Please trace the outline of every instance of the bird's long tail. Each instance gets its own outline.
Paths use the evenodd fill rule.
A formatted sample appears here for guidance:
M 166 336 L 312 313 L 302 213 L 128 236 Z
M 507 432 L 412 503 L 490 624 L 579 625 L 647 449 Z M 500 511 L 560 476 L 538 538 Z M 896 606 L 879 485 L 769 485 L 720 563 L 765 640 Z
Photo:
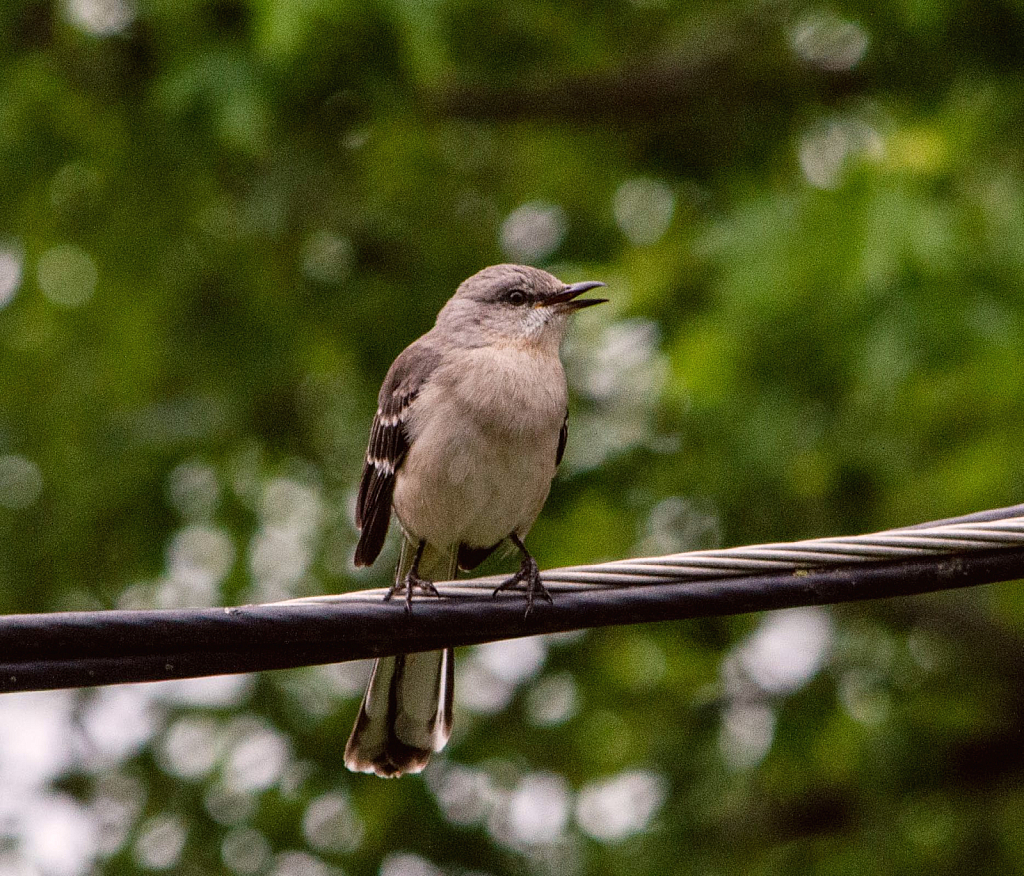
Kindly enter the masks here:
M 432 752 L 442 750 L 450 735 L 452 722 L 452 702 L 454 678 L 454 654 L 450 648 L 442 651 L 405 654 L 377 659 L 354 726 L 345 749 L 344 762 L 350 770 L 397 778 L 403 774 L 420 772 L 426 765 Z M 431 581 L 454 580 L 457 567 L 457 550 L 440 552 L 427 544 L 419 565 L 419 577 Z M 405 535 L 395 581 L 401 581 L 410 569 L 419 543 Z

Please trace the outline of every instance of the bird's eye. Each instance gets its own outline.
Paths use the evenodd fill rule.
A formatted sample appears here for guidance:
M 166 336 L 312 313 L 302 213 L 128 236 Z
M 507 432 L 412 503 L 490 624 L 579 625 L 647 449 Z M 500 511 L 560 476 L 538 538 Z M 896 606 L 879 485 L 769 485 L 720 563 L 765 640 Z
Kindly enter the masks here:
M 515 306 L 519 306 L 525 303 L 527 299 L 526 293 L 518 289 L 514 289 L 507 294 L 506 299 L 509 303 Z

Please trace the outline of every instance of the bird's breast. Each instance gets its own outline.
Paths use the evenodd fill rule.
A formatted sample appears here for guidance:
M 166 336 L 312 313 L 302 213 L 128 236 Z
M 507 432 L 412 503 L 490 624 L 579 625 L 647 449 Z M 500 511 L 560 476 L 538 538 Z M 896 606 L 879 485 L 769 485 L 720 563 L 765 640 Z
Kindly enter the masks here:
M 435 544 L 465 543 L 474 546 L 490 546 L 514 531 L 525 535 L 546 499 L 555 470 L 558 438 L 567 405 L 564 373 L 559 358 L 498 349 L 473 352 L 463 358 L 459 370 L 440 368 L 418 397 L 409 419 L 410 449 L 396 479 L 394 508 L 408 531 Z

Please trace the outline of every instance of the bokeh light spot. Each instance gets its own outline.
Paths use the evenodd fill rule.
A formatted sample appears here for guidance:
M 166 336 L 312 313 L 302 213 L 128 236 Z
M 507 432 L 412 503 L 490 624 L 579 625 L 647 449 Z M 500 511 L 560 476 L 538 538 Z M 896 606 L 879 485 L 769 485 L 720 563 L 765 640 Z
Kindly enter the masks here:
M 166 870 L 176 865 L 182 853 L 187 836 L 185 825 L 178 816 L 170 814 L 159 814 L 149 819 L 142 827 L 134 849 L 136 861 L 144 867 L 154 870 Z
M 496 677 L 512 684 L 519 684 L 534 676 L 541 668 L 546 656 L 546 644 L 542 638 L 535 636 L 495 642 L 482 645 L 476 649 L 476 656 L 483 666 Z
M 477 823 L 487 816 L 498 796 L 489 776 L 486 772 L 461 765 L 453 765 L 446 769 L 433 771 L 428 774 L 437 802 L 448 820 L 456 824 L 467 825 Z
M 234 745 L 228 755 L 224 765 L 223 782 L 228 789 L 244 793 L 259 792 L 271 787 L 280 780 L 291 759 L 290 747 L 284 736 L 272 728 L 241 718 L 236 724 L 235 730 L 241 737 Z
M 145 803 L 148 787 L 138 778 L 107 772 L 98 779 L 95 793 L 90 805 L 91 815 L 95 821 L 98 841 L 97 851 L 102 855 L 111 855 L 123 846 Z
M 234 562 L 234 546 L 228 533 L 215 527 L 203 525 L 193 525 L 180 530 L 173 538 L 167 552 L 168 577 L 161 587 L 159 598 L 161 606 L 168 607 L 209 605 L 216 601 L 218 585 L 230 572 Z
M 859 25 L 830 12 L 816 11 L 801 19 L 792 30 L 790 38 L 793 49 L 802 58 L 809 63 L 830 71 L 841 71 L 850 69 L 860 62 L 867 50 L 870 41 L 867 32 Z
M 175 467 L 169 475 L 167 483 L 167 494 L 169 502 L 183 518 L 193 520 L 209 519 L 215 511 L 220 497 L 220 486 L 217 473 L 213 466 L 202 462 L 193 460 L 182 463 Z
M 571 793 L 567 783 L 562 776 L 547 772 L 537 772 L 526 775 L 507 799 L 505 805 L 496 810 L 491 820 L 491 831 L 495 838 L 514 847 L 553 843 L 561 837 L 567 823 L 572 802 Z
M 159 762 L 165 771 L 183 778 L 198 778 L 209 773 L 215 766 L 223 746 L 219 733 L 218 722 L 208 717 L 198 717 L 188 716 L 179 719 L 169 727 L 158 749 Z
M 228 832 L 221 845 L 221 857 L 227 867 L 234 872 L 246 876 L 264 871 L 271 859 L 271 849 L 269 843 L 263 834 L 253 828 L 238 828 Z
M 416 854 L 405 852 L 392 854 L 385 858 L 380 867 L 380 876 L 442 876 L 442 871 L 424 858 Z
M 624 181 L 615 192 L 613 206 L 616 223 L 624 235 L 635 245 L 650 245 L 661 239 L 669 228 L 675 209 L 675 194 L 667 184 L 657 179 L 640 177 Z
M 532 724 L 542 727 L 551 727 L 565 723 L 576 713 L 579 703 L 578 689 L 572 674 L 567 671 L 546 676 L 530 689 L 527 702 L 527 714 Z
M 844 709 L 855 721 L 866 726 L 875 727 L 882 725 L 889 716 L 891 705 L 891 697 L 881 681 L 874 673 L 853 669 L 843 674 L 839 686 L 839 699 Z
M 582 829 L 593 838 L 608 842 L 620 841 L 645 829 L 664 803 L 669 788 L 665 776 L 645 770 L 629 770 L 613 777 L 588 784 L 581 790 L 576 810 L 576 819 Z
M 83 876 L 88 872 L 97 850 L 96 825 L 85 808 L 70 796 L 63 794 L 47 794 L 34 801 L 31 818 L 25 819 L 21 850 L 24 862 L 34 864 L 44 876 Z
M 250 674 L 228 675 L 171 680 L 152 684 L 154 695 L 162 702 L 179 706 L 217 708 L 235 707 L 241 704 L 254 685 L 254 676 Z
M 768 693 L 779 694 L 792 693 L 808 682 L 821 668 L 828 656 L 834 637 L 833 628 L 829 615 L 823 608 L 803 607 L 774 612 L 766 617 L 751 636 L 738 647 L 735 654 L 746 677 Z
M 496 677 L 477 661 L 471 658 L 462 662 L 456 675 L 455 686 L 455 699 L 459 707 L 481 714 L 495 714 L 505 709 L 514 694 L 514 686 Z
M 93 756 L 99 764 L 108 766 L 122 761 L 138 752 L 150 739 L 157 727 L 158 717 L 153 708 L 151 694 L 147 689 L 134 686 L 114 686 L 95 689 L 79 717 L 79 721 L 91 745 Z
M 136 17 L 135 5 L 127 0 L 67 0 L 65 7 L 68 20 L 77 27 L 87 33 L 97 36 L 111 36 L 122 32 L 129 27 Z
M 60 307 L 71 308 L 81 306 L 90 300 L 95 291 L 98 280 L 98 270 L 92 257 L 78 246 L 64 244 L 48 248 L 39 258 L 37 268 L 37 277 L 40 288 L 49 300 Z
M 734 769 L 743 770 L 756 766 L 768 752 L 773 742 L 776 722 L 774 711 L 765 703 L 737 701 L 728 705 L 723 711 L 721 731 L 719 737 L 719 748 L 725 762 Z
M 504 252 L 511 260 L 528 264 L 544 260 L 556 251 L 564 238 L 567 228 L 565 213 L 559 206 L 544 201 L 533 201 L 520 206 L 506 218 L 501 230 L 501 243 Z
M 363 822 L 353 808 L 347 796 L 340 793 L 328 793 L 310 802 L 302 821 L 303 833 L 310 845 L 320 851 L 335 853 L 345 853 L 353 851 L 358 845 L 363 835 Z
M 251 818 L 259 799 L 253 794 L 227 787 L 223 782 L 217 782 L 208 786 L 202 802 L 206 810 L 215 821 L 223 825 L 238 825 Z
M 13 510 L 22 510 L 31 506 L 38 500 L 43 488 L 43 478 L 38 466 L 33 462 L 20 455 L 11 454 L 0 456 L 0 506 Z
M 290 850 L 278 854 L 273 868 L 270 872 L 272 876 L 341 876 L 341 871 L 328 865 L 322 860 L 305 852 Z
M 880 160 L 884 154 L 884 145 L 881 137 L 875 129 L 862 119 L 838 117 L 817 122 L 801 137 L 798 148 L 799 163 L 806 180 L 814 187 L 827 190 L 836 188 L 840 185 L 847 170 L 857 159 Z
M 646 556 L 665 555 L 689 550 L 712 549 L 720 547 L 722 539 L 719 518 L 709 513 L 688 497 L 669 496 L 653 507 L 646 521 L 646 535 L 639 545 L 639 554 Z
M 311 234 L 305 243 L 302 256 L 302 272 L 311 281 L 325 285 L 339 285 L 350 275 L 354 261 L 354 249 L 351 242 L 346 238 L 326 230 L 320 230 Z
M 23 274 L 23 256 L 17 249 L 6 245 L 0 245 L 0 308 L 6 306 L 14 297 L 20 286 Z

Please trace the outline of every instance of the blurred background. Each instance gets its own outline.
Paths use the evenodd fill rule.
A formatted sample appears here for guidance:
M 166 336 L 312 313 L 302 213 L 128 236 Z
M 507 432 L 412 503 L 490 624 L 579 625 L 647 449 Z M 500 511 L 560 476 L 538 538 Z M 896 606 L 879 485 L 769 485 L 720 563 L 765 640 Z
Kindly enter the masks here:
M 538 264 L 567 280 L 604 279 L 613 302 L 579 317 L 564 349 L 573 396 L 568 456 L 529 543 L 542 566 L 867 531 L 1016 503 L 1024 494 L 1024 325 L 1024 7 L 1018 2 L 672 2 L 668 0 L 174 0 L 8 0 L 0 6 L 0 612 L 234 604 L 384 584 L 392 573 L 393 543 L 371 571 L 353 568 L 353 500 L 377 389 L 393 356 L 424 331 L 462 278 L 499 260 Z M 388 782 L 345 772 L 340 759 L 368 666 L 346 665 L 190 682 L 0 697 L 0 875 L 53 876 L 171 872 L 249 876 L 512 874 L 1010 873 L 1024 871 L 1024 591 L 1011 584 L 940 596 L 516 641 L 460 651 L 454 740 L 423 776 Z

